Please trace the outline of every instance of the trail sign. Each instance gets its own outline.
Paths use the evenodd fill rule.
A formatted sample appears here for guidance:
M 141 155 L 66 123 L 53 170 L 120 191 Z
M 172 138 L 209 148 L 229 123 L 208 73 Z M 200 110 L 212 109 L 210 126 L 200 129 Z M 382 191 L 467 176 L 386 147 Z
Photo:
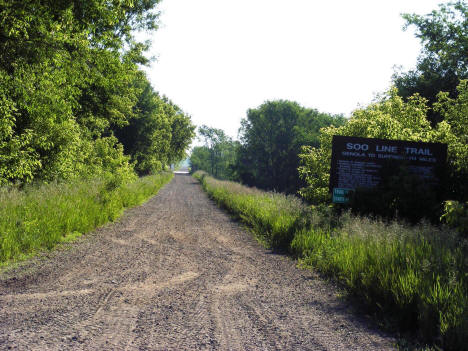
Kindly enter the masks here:
M 424 182 L 433 186 L 437 186 L 443 177 L 447 153 L 447 145 L 439 143 L 429 143 L 354 137 L 334 135 L 332 141 L 332 156 L 329 188 L 333 195 L 334 202 L 345 203 L 343 197 L 348 198 L 347 193 L 342 196 L 340 189 L 372 189 L 377 187 L 397 168 L 403 167 L 410 173 L 418 176 Z M 338 193 L 334 195 L 337 188 Z
M 353 189 L 343 188 L 334 188 L 333 191 L 333 202 L 336 203 L 341 203 L 346 204 L 344 203 L 349 203 L 349 196 L 353 191 Z

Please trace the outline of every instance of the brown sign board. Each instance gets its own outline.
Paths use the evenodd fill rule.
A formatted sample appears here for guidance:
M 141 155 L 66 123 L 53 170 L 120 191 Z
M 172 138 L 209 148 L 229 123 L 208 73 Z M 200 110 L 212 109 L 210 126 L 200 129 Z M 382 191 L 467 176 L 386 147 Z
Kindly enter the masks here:
M 429 184 L 438 185 L 442 179 L 447 155 L 447 145 L 439 143 L 429 143 L 394 140 L 342 136 L 334 135 L 332 141 L 332 154 L 329 190 L 334 193 L 339 189 L 353 190 L 358 189 L 375 189 L 389 173 L 393 169 L 404 166 L 410 173 L 419 176 L 420 180 Z

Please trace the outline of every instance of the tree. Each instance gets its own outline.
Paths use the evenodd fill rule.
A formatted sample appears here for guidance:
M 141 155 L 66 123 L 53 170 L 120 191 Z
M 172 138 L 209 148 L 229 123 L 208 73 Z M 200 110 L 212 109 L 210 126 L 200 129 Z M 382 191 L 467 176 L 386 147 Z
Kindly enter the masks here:
M 441 91 L 448 92 L 450 97 L 455 98 L 457 94 L 457 87 L 461 79 L 468 79 L 468 4 L 462 0 L 452 3 L 439 5 L 439 10 L 423 16 L 412 14 L 404 14 L 403 17 L 406 21 L 405 29 L 411 26 L 416 26 L 416 35 L 421 41 L 423 48 L 418 60 L 416 69 L 405 72 L 395 73 L 393 80 L 401 97 L 408 98 L 418 93 L 429 101 L 429 108 L 437 101 L 437 94 Z M 434 125 L 442 120 L 442 116 L 437 111 L 430 109 L 427 117 Z
M 120 127 L 115 127 L 114 132 L 119 141 L 124 147 L 125 154 L 130 155 L 132 161 L 135 165 L 135 169 L 139 175 L 143 175 L 157 172 L 163 169 L 168 163 L 168 155 L 170 146 L 171 134 L 170 122 L 164 111 L 163 107 L 164 103 L 157 93 L 155 92 L 143 73 L 141 71 L 134 83 L 135 86 L 140 93 L 137 102 L 133 107 L 133 117 L 128 120 L 128 124 Z
M 183 159 L 186 151 L 193 137 L 194 128 L 189 117 L 168 99 L 159 95 L 152 87 L 143 72 L 139 72 L 133 84 L 135 88 L 139 93 L 137 102 L 133 107 L 133 116 L 125 126 L 115 128 L 115 133 L 118 139 L 123 145 L 126 154 L 130 155 L 138 174 L 143 175 L 158 172 L 166 167 Z
M 297 191 L 302 184 L 297 171 L 299 164 L 298 155 L 303 145 L 317 145 L 319 129 L 324 126 L 332 124 L 340 125 L 344 123 L 344 118 L 320 113 L 316 110 L 303 108 L 295 102 L 281 100 L 264 102 L 258 109 L 248 109 L 247 118 L 242 120 L 240 129 L 241 143 L 238 153 L 236 169 L 242 182 L 251 186 L 284 192 L 293 193 Z
M 208 172 L 211 168 L 210 159 L 210 149 L 206 146 L 195 146 L 192 150 L 190 156 L 189 162 L 190 168 L 191 173 L 201 170 Z
M 197 147 L 192 150 L 192 155 L 190 159 L 192 171 L 200 169 L 204 170 L 218 178 L 225 179 L 234 179 L 233 165 L 235 160 L 236 151 L 238 143 L 234 141 L 222 130 L 203 125 L 198 128 L 199 140 L 203 141 L 205 145 L 201 147 Z
M 449 93 L 445 92 L 439 93 L 437 103 L 434 104 L 434 110 L 442 116 L 443 120 L 440 124 L 438 129 L 440 134 L 439 139 L 448 144 L 449 170 L 449 181 L 447 185 L 448 198 L 466 202 L 468 198 L 468 162 L 468 80 L 462 80 L 457 88 L 457 98 L 450 98 Z
M 35 179 L 48 180 L 121 172 L 130 177 L 134 174 L 128 157 L 124 156 L 123 149 L 114 136 L 115 129 L 124 127 L 139 112 L 135 109 L 142 87 L 133 84 L 139 72 L 137 64 L 147 62 L 143 55 L 148 44 L 135 42 L 132 32 L 137 29 L 157 29 L 157 15 L 153 10 L 159 0 L 93 0 L 89 1 L 67 0 L 24 1 L 13 0 L 0 3 L 0 142 L 0 184 L 16 182 L 25 183 Z M 175 117 L 168 123 L 171 127 L 177 123 Z
M 170 123 L 171 136 L 168 157 L 168 161 L 171 165 L 177 163 L 187 157 L 186 151 L 191 143 L 193 138 L 195 135 L 195 127 L 192 123 L 189 115 L 185 114 L 178 106 L 174 104 L 168 99 L 164 98 L 164 110 L 169 119 Z

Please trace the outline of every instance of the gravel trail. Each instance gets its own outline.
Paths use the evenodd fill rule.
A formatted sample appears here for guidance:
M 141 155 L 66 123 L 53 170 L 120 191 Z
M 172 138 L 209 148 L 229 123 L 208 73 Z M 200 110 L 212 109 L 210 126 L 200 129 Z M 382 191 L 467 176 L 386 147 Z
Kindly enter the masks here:
M 127 211 L 119 221 L 99 229 L 75 243 L 0 274 L 0 350 L 299 350 L 391 350 L 394 340 L 378 331 L 364 318 L 352 312 L 330 283 L 322 281 L 311 271 L 296 268 L 296 262 L 284 256 L 272 254 L 260 246 L 247 231 L 209 200 L 196 180 L 187 175 L 177 174 L 172 181 L 144 205 Z

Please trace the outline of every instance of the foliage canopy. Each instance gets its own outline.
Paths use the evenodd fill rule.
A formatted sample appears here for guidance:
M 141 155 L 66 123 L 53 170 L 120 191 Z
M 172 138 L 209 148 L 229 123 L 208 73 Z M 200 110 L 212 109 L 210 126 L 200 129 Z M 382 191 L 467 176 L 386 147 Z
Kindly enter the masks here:
M 149 45 L 136 42 L 132 33 L 136 29 L 157 29 L 157 14 L 154 9 L 160 0 L 120 0 L 114 1 L 98 0 L 22 1 L 0 1 L 0 184 L 27 183 L 36 180 L 50 180 L 93 176 L 106 173 L 117 175 L 123 179 L 134 177 L 134 165 L 139 172 L 146 173 L 161 169 L 169 162 L 182 157 L 194 131 L 189 118 L 169 101 L 162 99 L 145 110 L 141 109 L 149 83 L 136 65 L 147 61 L 143 54 Z M 129 156 L 125 155 L 118 133 L 122 128 L 152 118 L 154 123 L 146 123 L 145 137 L 153 140 L 133 145 Z M 153 146 L 162 140 L 169 141 L 169 146 Z M 168 133 L 162 138 L 161 131 L 167 129 Z M 156 156 L 157 161 L 148 159 Z
M 416 28 L 416 37 L 420 39 L 422 46 L 416 69 L 405 72 L 399 72 L 394 75 L 394 82 L 401 97 L 408 98 L 416 93 L 426 98 L 430 107 L 438 100 L 437 96 L 440 91 L 448 92 L 450 97 L 455 98 L 457 94 L 457 87 L 462 79 L 468 79 L 468 4 L 464 1 L 460 0 L 452 3 L 441 4 L 438 9 L 424 16 L 413 14 L 404 14 L 403 17 L 406 21 L 405 29 L 411 26 Z M 444 118 L 438 111 L 430 109 L 427 116 L 433 124 L 440 122 Z
M 299 159 L 298 155 L 303 145 L 317 146 L 319 142 L 319 129 L 332 124 L 338 126 L 343 125 L 345 121 L 343 117 L 330 115 L 302 107 L 298 103 L 284 100 L 266 102 L 256 109 L 249 109 L 246 118 L 241 121 L 240 136 L 241 147 L 239 149 L 236 167 L 240 180 L 245 184 L 256 187 L 290 193 L 296 192 L 302 184 L 297 171 L 299 164 Z
M 218 178 L 223 179 L 235 179 L 236 177 L 234 166 L 238 146 L 238 142 L 232 140 L 223 130 L 202 125 L 198 128 L 199 139 L 204 142 L 204 146 L 198 146 L 193 148 L 190 160 L 191 171 L 204 170 Z

